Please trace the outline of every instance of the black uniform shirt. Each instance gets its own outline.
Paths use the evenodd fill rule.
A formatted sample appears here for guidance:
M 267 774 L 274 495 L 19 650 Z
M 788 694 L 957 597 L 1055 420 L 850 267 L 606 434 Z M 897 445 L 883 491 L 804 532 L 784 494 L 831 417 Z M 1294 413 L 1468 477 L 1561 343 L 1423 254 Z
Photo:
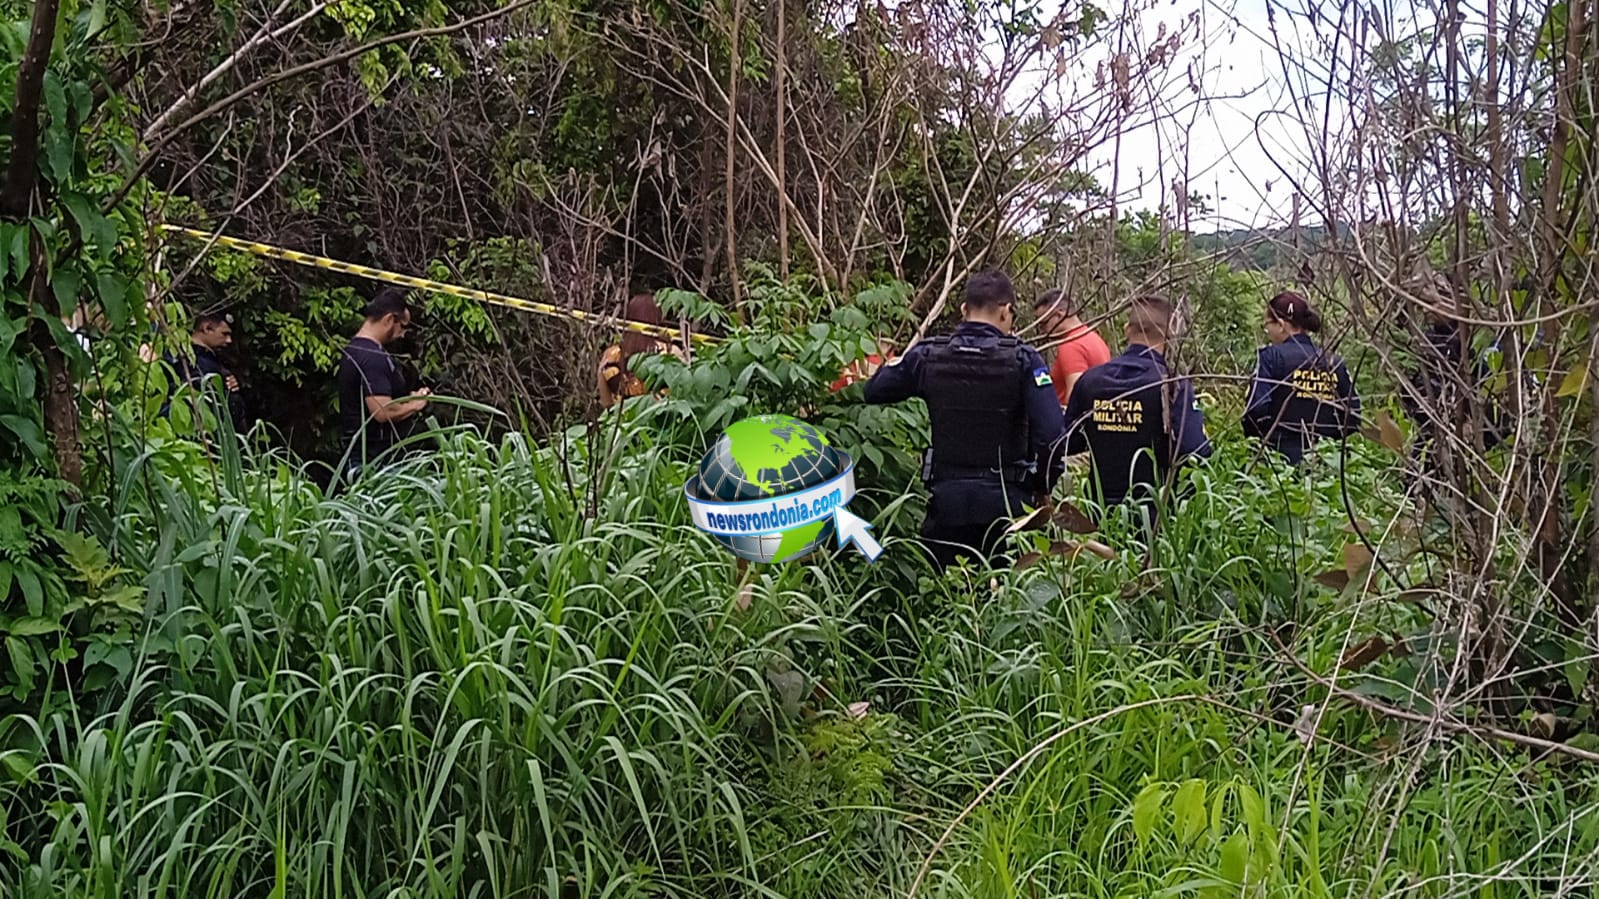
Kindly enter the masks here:
M 1242 421 L 1246 434 L 1263 439 L 1297 465 L 1310 444 L 1319 437 L 1338 438 L 1349 436 L 1359 427 L 1360 403 L 1344 361 L 1319 350 L 1308 336 L 1300 334 L 1258 350 L 1256 367 Z
M 393 424 L 371 420 L 366 405 L 367 396 L 385 396 L 396 399 L 406 394 L 404 381 L 392 357 L 377 342 L 367 338 L 355 337 L 343 351 L 338 374 L 341 428 L 347 444 L 355 443 L 352 459 L 371 460 L 398 441 L 398 433 Z M 356 439 L 364 435 L 364 440 Z
M 1017 389 L 1021 391 L 1028 427 L 1030 456 L 1039 468 L 1040 486 L 1047 491 L 1063 471 L 1064 422 L 1045 362 L 1035 349 L 1023 344 L 1020 352 L 1025 365 L 1017 367 Z M 935 480 L 930 486 L 941 522 L 949 525 L 986 524 L 1020 511 L 1021 503 L 1034 497 L 1023 496 L 1015 484 L 1008 486 L 995 477 L 962 477 Z M 924 364 L 929 345 L 920 343 L 879 369 L 864 387 L 865 401 L 875 404 L 889 404 L 915 397 L 924 399 Z M 952 340 L 978 346 L 993 346 L 1006 336 L 997 328 L 984 322 L 961 322 L 953 332 Z
M 186 358 L 169 353 L 164 356 L 164 361 L 184 384 L 198 386 L 214 376 L 219 381 L 212 385 L 224 397 L 235 428 L 243 428 L 244 416 L 242 401 L 237 392 L 228 389 L 224 380 L 232 374 L 212 349 L 193 343 L 194 359 L 192 363 Z M 170 395 L 160 411 L 163 416 L 169 413 L 171 400 Z
M 1136 487 L 1155 489 L 1167 467 L 1190 456 L 1208 457 L 1212 451 L 1191 382 L 1184 378 L 1167 385 L 1168 369 L 1162 354 L 1147 346 L 1133 343 L 1122 354 L 1084 373 L 1072 392 L 1065 414 L 1072 452 L 1090 451 L 1094 474 L 1106 506 L 1124 501 Z M 1169 395 L 1171 426 L 1168 434 L 1163 394 Z

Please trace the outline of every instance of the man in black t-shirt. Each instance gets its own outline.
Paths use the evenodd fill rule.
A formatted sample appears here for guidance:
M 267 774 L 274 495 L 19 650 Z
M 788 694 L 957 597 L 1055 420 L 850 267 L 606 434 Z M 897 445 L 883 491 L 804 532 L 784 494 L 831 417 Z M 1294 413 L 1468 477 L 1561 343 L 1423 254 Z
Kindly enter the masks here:
M 411 317 L 403 292 L 396 288 L 385 288 L 366 306 L 364 323 L 343 352 L 338 373 L 341 427 L 349 455 L 348 476 L 353 478 L 359 469 L 380 456 L 401 438 L 396 424 L 418 414 L 426 408 L 429 391 L 425 388 L 402 400 L 395 399 L 405 395 L 404 379 L 386 347 L 404 336 Z

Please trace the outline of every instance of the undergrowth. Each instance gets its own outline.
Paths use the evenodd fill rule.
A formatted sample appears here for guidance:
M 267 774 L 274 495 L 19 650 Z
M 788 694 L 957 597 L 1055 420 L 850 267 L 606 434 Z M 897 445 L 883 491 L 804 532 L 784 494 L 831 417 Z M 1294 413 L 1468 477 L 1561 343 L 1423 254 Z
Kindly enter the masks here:
M 888 488 L 869 496 L 891 566 L 828 550 L 801 564 L 756 568 L 743 582 L 730 556 L 690 526 L 680 487 L 700 448 L 670 424 L 671 408 L 635 405 L 612 430 L 575 430 L 545 449 L 512 435 L 497 446 L 458 432 L 441 449 L 328 498 L 285 461 L 265 455 L 217 480 L 173 478 L 154 453 L 132 468 L 114 505 L 83 510 L 86 524 L 147 590 L 144 631 L 122 687 L 76 700 L 70 678 L 40 708 L 0 720 L 0 894 L 20 897 L 905 896 L 939 838 L 920 895 L 989 897 L 1179 895 L 1543 895 L 1588 878 L 1597 838 L 1592 773 L 1444 734 L 1398 742 L 1394 725 L 1339 700 L 1280 651 L 1289 647 L 1323 678 L 1367 620 L 1401 613 L 1379 595 L 1324 587 L 1311 576 L 1342 563 L 1350 536 L 1341 477 L 1360 480 L 1356 513 L 1378 521 L 1401 501 L 1381 483 L 1381 449 L 1355 446 L 1344 470 L 1333 446 L 1301 478 L 1233 444 L 1193 479 L 1193 496 L 1164 523 L 1148 561 L 1133 524 L 1112 518 L 1102 535 L 1118 558 L 1050 556 L 1020 571 L 960 568 L 938 578 L 906 535 L 916 512 Z M 962 810 L 1014 761 L 1055 738 L 966 814 Z

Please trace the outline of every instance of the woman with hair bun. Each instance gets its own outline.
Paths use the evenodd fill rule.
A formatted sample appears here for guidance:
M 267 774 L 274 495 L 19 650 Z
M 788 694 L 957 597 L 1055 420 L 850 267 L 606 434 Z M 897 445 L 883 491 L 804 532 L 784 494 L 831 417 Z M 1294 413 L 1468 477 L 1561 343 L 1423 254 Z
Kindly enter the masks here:
M 1321 317 L 1301 294 L 1283 291 L 1270 300 L 1265 309 L 1265 330 L 1271 344 L 1258 351 L 1256 369 L 1242 421 L 1246 434 L 1261 438 L 1297 466 L 1312 443 L 1322 437 L 1341 439 L 1356 432 L 1360 418 L 1360 404 L 1347 368 L 1341 358 L 1318 349 L 1309 335 L 1322 329 Z

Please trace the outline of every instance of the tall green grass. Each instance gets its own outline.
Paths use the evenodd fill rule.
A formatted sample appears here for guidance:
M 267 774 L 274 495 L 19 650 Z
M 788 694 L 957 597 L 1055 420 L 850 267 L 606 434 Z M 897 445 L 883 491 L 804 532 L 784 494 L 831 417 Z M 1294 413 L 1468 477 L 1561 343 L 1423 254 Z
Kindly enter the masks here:
M 0 894 L 9 897 L 903 897 L 944 833 L 918 890 L 927 897 L 1529 895 L 1587 891 L 1599 842 L 1594 774 L 1488 745 L 1405 731 L 1335 701 L 1275 650 L 1281 638 L 1318 670 L 1329 672 L 1350 636 L 1394 605 L 1331 592 L 1306 577 L 1342 559 L 1343 492 L 1331 463 L 1307 479 L 1224 451 L 1157 537 L 1151 576 L 1137 577 L 1145 554 L 1124 521 L 1106 525 L 1119 561 L 1049 559 L 1022 572 L 932 571 L 906 539 L 916 512 L 886 487 L 874 495 L 893 564 L 873 566 L 844 553 L 740 575 L 729 556 L 689 526 L 680 488 L 697 452 L 648 416 L 629 419 L 619 432 L 573 432 L 542 449 L 515 435 L 496 445 L 456 433 L 444 448 L 326 497 L 280 458 L 225 461 L 213 476 L 153 451 L 130 468 L 115 502 L 82 515 L 148 589 L 146 632 L 124 689 L 98 705 L 0 721 Z M 1377 521 L 1400 501 L 1380 484 L 1381 459 L 1363 451 L 1351 465 L 1362 513 Z M 1035 747 L 1073 726 L 967 812 L 971 800 Z M 1309 743 L 1294 725 L 1307 704 L 1323 712 Z

